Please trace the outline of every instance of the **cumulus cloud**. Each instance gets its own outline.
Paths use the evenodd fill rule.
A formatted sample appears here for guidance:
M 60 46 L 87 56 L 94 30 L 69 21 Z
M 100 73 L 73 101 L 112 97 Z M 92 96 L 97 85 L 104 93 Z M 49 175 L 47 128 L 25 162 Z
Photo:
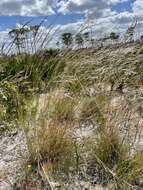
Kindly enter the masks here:
M 143 17 L 143 0 L 136 0 L 133 4 L 132 8 L 135 15 L 139 17 Z
M 57 4 L 57 0 L 1 0 L 0 3 L 0 15 L 15 15 L 30 16 L 47 15 L 53 14 L 54 12 L 55 5 Z
M 121 2 L 128 1 L 126 0 L 1 0 L 0 3 L 0 15 L 17 15 L 28 16 L 47 15 L 54 14 L 55 12 L 55 10 L 61 12 L 65 14 L 65 13 L 72 12 L 86 14 L 87 12 L 91 12 L 92 15 L 94 11 L 95 16 L 99 17 L 105 12 L 109 12 L 110 6 Z
M 143 0 L 135 0 L 132 4 L 132 8 L 130 11 L 118 12 L 112 9 L 112 6 L 119 3 L 123 3 L 131 0 L 1 0 L 0 5 L 0 14 L 7 15 L 16 15 L 14 14 L 23 15 L 41 15 L 54 14 L 55 12 L 59 12 L 64 14 L 75 13 L 84 15 L 87 18 L 91 19 L 93 22 L 92 30 L 93 30 L 95 36 L 98 38 L 102 36 L 107 35 L 113 31 L 124 34 L 127 29 L 135 20 L 137 17 L 138 21 L 137 29 L 141 35 L 143 29 Z M 53 46 L 63 32 L 68 31 L 74 34 L 80 29 L 82 25 L 85 26 L 86 19 L 81 20 L 78 20 L 74 23 L 70 23 L 63 25 L 56 25 L 61 29 L 56 33 L 54 34 L 54 38 L 51 43 Z
M 126 0 L 94 0 L 62 0 L 61 2 L 60 0 L 59 7 L 60 5 L 59 11 L 65 14 L 68 13 L 73 12 L 77 13 L 84 14 L 89 17 L 93 17 L 97 18 L 101 17 L 106 16 L 109 14 L 113 14 L 115 13 L 111 11 L 111 6 L 116 4 L 118 3 L 122 3 L 129 0 Z

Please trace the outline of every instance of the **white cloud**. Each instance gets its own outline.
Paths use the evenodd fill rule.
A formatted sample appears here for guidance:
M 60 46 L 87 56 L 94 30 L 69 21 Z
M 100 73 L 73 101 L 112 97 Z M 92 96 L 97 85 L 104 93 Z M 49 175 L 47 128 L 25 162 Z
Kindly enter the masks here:
M 1 0 L 0 3 L 0 15 L 16 15 L 29 16 L 46 15 L 53 14 L 54 12 L 54 8 L 57 3 L 57 0 Z
M 129 0 L 67 0 L 62 0 L 61 2 L 60 0 L 59 7 L 60 5 L 59 11 L 65 14 L 69 12 L 72 12 L 84 14 L 89 15 L 87 16 L 98 18 L 102 16 L 106 16 L 107 14 L 105 13 L 111 13 L 112 15 L 111 6 L 113 5 L 127 1 Z
M 143 0 L 137 0 L 133 3 L 133 7 L 132 7 L 134 14 L 138 17 L 139 17 L 143 16 Z
M 16 14 L 25 15 L 42 15 L 53 14 L 55 8 L 64 14 L 73 12 L 76 13 L 84 14 L 86 18 L 91 18 L 94 24 L 92 28 L 96 37 L 100 37 L 108 34 L 113 31 L 120 33 L 125 33 L 129 25 L 134 22 L 136 16 L 138 18 L 139 22 L 137 27 L 137 31 L 141 34 L 143 30 L 143 0 L 137 0 L 132 3 L 132 12 L 126 11 L 119 13 L 111 9 L 112 5 L 124 2 L 129 0 L 64 0 L 60 1 L 56 0 L 2 0 L 0 3 L 0 14 L 8 14 L 12 15 Z M 77 33 L 80 29 L 81 25 L 85 26 L 85 20 L 79 20 L 74 23 L 70 23 L 63 25 L 55 26 L 60 28 L 58 32 L 54 34 L 54 39 L 50 43 L 52 47 L 56 42 L 61 34 L 66 31 L 72 32 L 73 34 Z M 46 28 L 45 31 L 46 34 Z

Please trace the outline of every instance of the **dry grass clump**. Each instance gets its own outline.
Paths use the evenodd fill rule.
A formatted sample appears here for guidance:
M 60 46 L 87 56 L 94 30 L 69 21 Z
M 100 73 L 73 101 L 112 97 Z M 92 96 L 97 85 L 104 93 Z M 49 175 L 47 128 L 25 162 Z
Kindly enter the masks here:
M 60 125 L 60 123 L 56 121 L 52 121 L 48 122 L 43 117 L 38 123 L 38 125 L 35 130 L 31 134 L 31 131 L 29 132 L 27 141 L 28 149 L 30 154 L 30 158 L 33 164 L 44 163 L 46 163 L 45 162 L 49 164 L 52 171 L 57 170 L 62 170 L 66 171 L 73 164 L 74 156 L 74 145 L 72 140 L 71 131 L 71 127 L 69 124 L 65 123 L 65 125 Z
M 32 166 L 37 168 L 39 165 L 41 169 L 46 167 L 46 175 L 57 175 L 57 173 L 61 172 L 60 177 L 62 173 L 67 173 L 75 167 L 75 140 L 73 139 L 74 127 L 73 113 L 74 105 L 73 100 L 67 97 L 62 96 L 56 97 L 53 93 L 48 96 L 46 105 L 43 110 L 34 117 L 32 114 L 29 121 L 25 125 L 24 129 L 27 141 L 27 145 L 30 157 L 30 162 Z
M 75 110 L 75 107 L 76 103 L 75 99 L 71 97 L 64 93 L 63 91 L 61 94 L 59 90 L 59 94 L 54 94 L 52 93 L 49 97 L 49 98 L 46 110 L 47 114 L 50 117 L 48 118 L 53 118 L 53 119 L 58 121 L 61 122 L 67 121 L 68 122 L 73 122 L 75 113 L 74 114 Z

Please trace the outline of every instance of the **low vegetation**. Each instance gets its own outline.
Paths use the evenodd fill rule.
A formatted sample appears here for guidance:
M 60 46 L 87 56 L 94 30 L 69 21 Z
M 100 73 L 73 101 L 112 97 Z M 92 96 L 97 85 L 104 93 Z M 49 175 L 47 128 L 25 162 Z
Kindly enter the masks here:
M 40 189 L 38 190 L 51 189 L 67 190 L 70 189 L 89 189 L 94 188 L 99 185 L 110 190 L 139 190 L 143 188 L 143 153 L 141 148 L 142 122 L 142 117 L 138 110 L 141 110 L 143 83 L 143 72 L 142 45 L 133 45 L 129 47 L 118 47 L 115 51 L 112 47 L 94 50 L 92 49 L 80 50 L 76 53 L 73 49 L 64 54 L 58 50 L 44 50 L 33 54 L 23 53 L 18 53 L 12 56 L 2 57 L 0 61 L 0 127 L 0 135 L 6 134 L 15 128 L 19 131 L 23 131 L 26 141 L 28 156 L 23 166 L 23 172 L 13 185 L 13 189 L 17 190 Z M 73 39 L 71 34 L 67 33 L 61 37 L 68 49 Z M 78 33 L 76 40 L 79 46 L 83 45 L 82 37 Z M 111 38 L 119 38 L 113 32 Z M 43 95 L 46 97 L 41 99 Z M 68 39 L 70 35 L 70 42 Z

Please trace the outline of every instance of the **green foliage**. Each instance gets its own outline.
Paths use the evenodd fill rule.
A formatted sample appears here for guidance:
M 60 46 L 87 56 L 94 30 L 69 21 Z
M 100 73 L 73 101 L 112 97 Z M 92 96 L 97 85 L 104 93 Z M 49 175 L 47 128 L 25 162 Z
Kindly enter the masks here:
M 120 182 L 121 183 L 118 183 L 117 187 L 122 190 L 123 188 L 129 190 L 134 188 L 137 189 L 142 189 L 143 187 L 143 172 L 142 174 L 143 168 L 143 155 L 142 151 L 141 151 L 132 156 L 132 157 L 125 160 L 124 160 L 118 164 L 117 169 L 117 175 Z
M 53 52 L 53 50 L 49 50 L 48 53 L 49 56 L 46 59 L 43 55 L 43 58 L 40 58 L 39 55 L 27 55 L 15 56 L 11 58 L 8 59 L 6 64 L 4 65 L 3 70 L 1 73 L 1 80 L 7 80 L 7 77 L 12 82 L 16 83 L 21 93 L 28 91 L 30 88 L 36 90 L 38 87 L 38 89 L 42 88 L 45 83 L 48 84 L 53 78 L 55 76 L 57 77 L 59 73 L 63 72 L 65 66 L 64 62 L 60 62 L 58 58 L 54 57 L 56 53 L 57 52 Z
M 116 131 L 110 132 L 104 131 L 106 132 L 101 132 L 101 133 L 97 139 L 97 143 L 94 150 L 96 155 L 109 169 L 113 169 L 116 164 L 121 160 L 123 161 L 125 159 L 127 151 L 125 148 L 127 147 L 123 144 L 122 143 L 120 138 L 121 138 L 117 133 Z
M 51 48 L 46 50 L 45 50 L 44 54 L 46 54 L 44 55 L 48 57 L 46 58 L 53 57 L 54 57 L 58 55 L 59 51 L 57 49 L 53 49 Z
M 81 35 L 80 33 L 76 35 L 75 40 L 78 46 L 81 47 L 83 46 L 84 42 L 82 35 L 82 33 Z
M 13 84 L 9 82 L 4 82 L 0 84 L 0 101 L 1 113 L 1 117 L 5 120 L 9 120 L 10 118 L 13 119 L 16 117 L 18 104 L 19 102 L 19 95 L 17 91 L 17 87 Z
M 2 131 L 0 131 L 2 133 L 6 131 L 10 131 L 13 130 L 14 127 L 18 127 L 18 122 L 20 118 L 24 119 L 26 114 L 24 114 L 24 112 L 26 113 L 28 109 L 27 110 L 28 98 L 30 97 L 26 97 L 24 94 L 20 94 L 17 86 L 11 82 L 5 81 L 0 84 L 0 124 L 3 125 Z M 33 100 L 33 96 L 31 93 L 30 99 L 32 99 L 31 101 Z M 23 110 L 23 114 L 21 115 L 20 115 L 22 110 Z
M 80 81 L 76 80 L 69 80 L 71 81 L 66 81 L 66 83 L 64 85 L 65 90 L 71 94 L 75 94 L 73 95 L 78 94 L 81 92 L 82 88 L 81 83 L 80 85 Z
M 63 44 L 67 46 L 67 48 L 71 45 L 73 40 L 72 35 L 71 33 L 64 33 L 63 32 L 62 37 Z
M 84 150 L 88 151 L 88 171 L 87 169 L 88 175 L 93 175 L 93 171 L 95 172 L 98 177 L 98 182 L 106 186 L 110 186 L 109 184 L 112 184 L 109 189 L 114 190 L 123 190 L 123 189 L 127 190 L 142 189 L 143 187 L 143 172 L 142 174 L 143 167 L 142 162 L 143 164 L 143 152 L 141 151 L 136 152 L 131 155 L 130 152 L 130 148 L 128 144 L 123 141 L 123 140 L 115 128 L 106 126 L 101 130 L 97 132 L 97 130 L 94 136 L 92 136 L 84 142 L 85 144 L 86 149 Z
M 19 116 L 19 109 L 27 109 L 25 105 L 27 104 L 27 100 L 31 97 L 33 97 L 33 94 L 39 92 L 43 91 L 47 88 L 54 87 L 54 80 L 58 79 L 59 75 L 64 71 L 65 64 L 58 59 L 55 55 L 57 55 L 57 52 L 52 50 L 48 50 L 47 55 L 42 55 L 42 58 L 40 54 L 32 55 L 25 54 L 10 56 L 6 58 L 1 58 L 0 71 L 0 123 L 6 125 L 10 125 L 11 121 L 16 122 Z M 15 125 L 14 123 L 13 126 Z
M 110 38 L 113 40 L 117 40 L 119 38 L 119 34 L 118 36 L 115 32 L 111 32 L 110 34 Z

